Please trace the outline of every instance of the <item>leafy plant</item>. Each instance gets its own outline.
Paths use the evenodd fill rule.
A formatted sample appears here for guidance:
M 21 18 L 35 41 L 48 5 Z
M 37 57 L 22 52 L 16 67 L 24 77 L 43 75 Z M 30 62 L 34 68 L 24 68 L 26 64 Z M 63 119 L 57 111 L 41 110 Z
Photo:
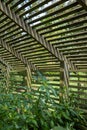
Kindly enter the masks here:
M 86 123 L 84 118 L 82 112 L 80 112 L 79 108 L 77 108 L 75 104 L 76 102 L 74 99 L 73 95 L 68 95 L 68 97 L 69 99 L 58 103 L 57 104 L 52 96 L 53 95 L 56 99 L 59 95 L 60 91 L 56 91 L 53 87 L 48 85 L 48 82 L 46 78 L 39 72 L 38 73 L 38 77 L 34 77 L 34 81 L 35 80 L 41 83 L 41 86 L 36 90 L 30 88 L 29 92 L 18 93 L 14 93 L 10 91 L 9 92 L 8 94 L 2 93 L 0 96 L 0 130 L 57 130 L 72 130 L 76 129 L 74 128 L 77 123 L 83 124 Z M 71 104 L 71 100 L 72 98 L 72 102 Z
M 50 130 L 65 130 L 67 129 L 60 126 L 57 126 L 52 129 Z

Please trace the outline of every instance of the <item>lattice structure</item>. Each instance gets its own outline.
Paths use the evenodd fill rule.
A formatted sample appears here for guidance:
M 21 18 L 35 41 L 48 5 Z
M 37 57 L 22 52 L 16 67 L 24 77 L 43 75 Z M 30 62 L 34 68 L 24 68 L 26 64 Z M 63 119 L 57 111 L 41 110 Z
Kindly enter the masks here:
M 78 77 L 78 73 L 81 73 L 79 74 L 80 80 L 82 76 L 83 78 L 83 72 L 86 78 L 87 74 L 86 76 L 87 68 L 87 5 L 86 0 L 41 0 L 43 1 L 35 0 L 0 0 L 0 62 L 1 62 L 8 68 L 13 69 L 19 71 L 26 70 L 27 72 L 27 76 L 28 86 L 32 86 L 35 85 L 31 82 L 32 76 L 36 70 L 38 70 L 42 72 L 48 79 L 54 81 L 56 85 L 56 87 L 61 86 L 62 88 L 65 84 L 65 86 L 70 87 L 69 86 L 74 88 L 76 86 L 71 85 L 70 74 L 75 74 L 75 77 Z M 86 95 L 87 93 L 87 81 L 82 81 L 83 83 L 84 88 Z M 79 79 L 76 87 L 78 88 L 77 93 L 81 94 L 79 90 L 81 86 L 80 81 Z M 87 98 L 85 98 L 85 102 L 87 102 Z M 78 97 L 80 99 L 84 97 Z M 50 84 L 52 84 L 50 80 Z

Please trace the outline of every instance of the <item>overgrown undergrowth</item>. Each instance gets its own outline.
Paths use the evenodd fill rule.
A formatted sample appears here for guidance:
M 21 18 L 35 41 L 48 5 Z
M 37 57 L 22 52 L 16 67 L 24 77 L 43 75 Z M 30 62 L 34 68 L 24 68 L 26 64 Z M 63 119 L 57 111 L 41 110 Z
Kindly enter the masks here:
M 45 78 L 39 78 L 42 85 L 39 87 L 37 91 L 33 89 L 29 88 L 28 92 L 17 93 L 13 93 L 13 91 L 9 91 L 8 93 L 4 93 L 0 94 L 0 130 L 76 130 L 76 126 L 79 124 L 82 125 L 86 125 L 87 123 L 83 115 L 83 112 L 76 106 L 77 102 L 77 101 L 74 96 L 69 94 L 67 96 L 64 89 L 63 91 L 60 90 L 56 91 L 52 86 L 48 86 Z M 57 103 L 52 96 L 50 95 L 52 95 L 56 98 L 60 97 Z M 37 80 L 37 79 L 38 78 L 34 79 Z

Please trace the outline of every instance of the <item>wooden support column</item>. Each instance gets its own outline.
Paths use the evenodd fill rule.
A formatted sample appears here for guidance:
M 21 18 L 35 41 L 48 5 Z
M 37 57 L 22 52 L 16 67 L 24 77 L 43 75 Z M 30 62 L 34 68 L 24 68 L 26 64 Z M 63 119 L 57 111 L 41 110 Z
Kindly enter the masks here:
M 68 65 L 66 61 L 61 61 L 60 64 L 60 85 L 62 89 L 64 86 L 68 87 L 69 83 L 69 74 Z
M 10 69 L 7 65 L 6 70 L 6 88 L 8 94 L 10 83 Z
M 80 77 L 78 72 L 77 71 L 78 83 L 78 91 L 77 89 L 78 93 L 78 100 L 80 97 L 80 93 L 79 95 L 81 85 L 80 81 Z
M 28 64 L 26 68 L 27 74 L 27 79 L 26 77 L 27 83 L 28 88 L 31 88 L 31 83 L 32 77 L 31 70 L 29 65 Z
M 68 93 L 69 79 L 69 71 L 68 67 L 69 69 L 67 61 L 61 61 L 60 64 L 60 101 L 63 101 L 63 99 L 67 99 Z

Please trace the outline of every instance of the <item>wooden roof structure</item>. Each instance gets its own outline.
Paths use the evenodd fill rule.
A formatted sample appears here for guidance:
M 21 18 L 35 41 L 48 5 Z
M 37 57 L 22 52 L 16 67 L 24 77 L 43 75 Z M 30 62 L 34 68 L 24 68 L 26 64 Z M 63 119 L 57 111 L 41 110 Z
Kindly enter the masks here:
M 56 89 L 59 86 L 63 87 L 65 85 L 70 87 L 72 92 L 75 89 L 74 93 L 77 93 L 81 96 L 78 98 L 82 100 L 81 106 L 86 104 L 85 102 L 87 102 L 87 98 L 84 98 L 83 95 L 87 95 L 87 59 L 87 1 L 85 0 L 29 0 L 0 0 L 0 63 L 1 63 L 8 68 L 16 70 L 22 70 L 26 68 L 27 66 L 28 78 L 29 82 L 28 86 L 30 86 L 31 82 L 31 75 L 34 75 L 34 73 L 30 74 L 32 73 L 29 71 L 35 72 L 36 70 L 40 70 L 49 80 L 50 78 L 49 84 L 53 85 Z M 32 86 L 37 86 L 39 85 L 32 82 Z M 84 72 L 82 73 L 77 73 L 79 72 Z M 87 108 L 87 106 L 84 107 Z M 84 78 L 83 80 L 81 79 Z M 79 91 L 82 90 L 84 91 Z
M 41 0 L 43 1 L 35 0 L 17 0 L 19 1 L 12 0 L 14 1 L 8 0 L 0 0 L 0 57 L 8 64 L 14 67 L 19 66 L 19 67 L 23 67 L 27 64 L 29 64 L 31 68 L 36 69 L 47 69 L 58 68 L 60 64 L 60 61 L 65 61 L 69 63 L 70 69 L 86 69 L 87 67 L 87 9 L 86 2 L 83 0 Z

